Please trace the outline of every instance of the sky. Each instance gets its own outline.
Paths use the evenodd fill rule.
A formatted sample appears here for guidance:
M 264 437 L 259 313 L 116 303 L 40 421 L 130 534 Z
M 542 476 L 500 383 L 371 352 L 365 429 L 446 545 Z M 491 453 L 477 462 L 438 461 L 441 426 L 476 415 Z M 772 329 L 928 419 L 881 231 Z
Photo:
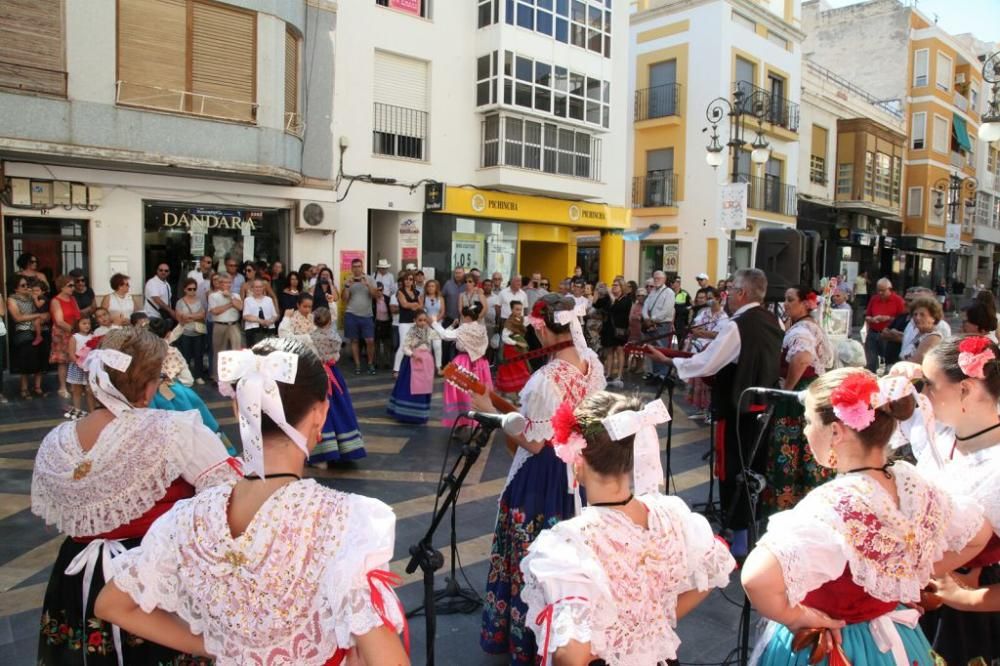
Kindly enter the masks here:
M 939 25 L 946 31 L 952 34 L 971 32 L 979 39 L 1000 42 L 1000 0 L 916 0 L 916 8 L 932 21 L 937 16 Z M 860 0 L 827 0 L 828 4 L 835 7 L 857 4 Z M 903 0 L 905 4 L 911 4 L 915 0 Z

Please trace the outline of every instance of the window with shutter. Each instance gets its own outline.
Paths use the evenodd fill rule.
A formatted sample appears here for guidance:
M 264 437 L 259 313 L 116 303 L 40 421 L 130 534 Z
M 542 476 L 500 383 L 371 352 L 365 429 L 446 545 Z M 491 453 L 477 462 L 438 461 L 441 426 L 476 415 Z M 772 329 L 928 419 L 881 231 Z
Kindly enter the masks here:
M 249 122 L 254 122 L 256 115 L 256 14 L 250 11 L 200 0 L 118 0 L 118 104 L 127 105 Z
M 423 160 L 427 158 L 427 62 L 380 51 L 375 52 L 373 92 L 373 150 L 375 154 L 388 155 Z
M 286 30 L 285 41 L 285 77 L 284 82 L 285 106 L 285 130 L 301 135 L 302 127 L 302 122 L 299 110 L 299 93 L 300 41 L 297 35 L 290 30 Z
M 37 93 L 62 96 L 66 95 L 64 12 L 64 0 L 6 0 L 0 3 L 0 90 Z

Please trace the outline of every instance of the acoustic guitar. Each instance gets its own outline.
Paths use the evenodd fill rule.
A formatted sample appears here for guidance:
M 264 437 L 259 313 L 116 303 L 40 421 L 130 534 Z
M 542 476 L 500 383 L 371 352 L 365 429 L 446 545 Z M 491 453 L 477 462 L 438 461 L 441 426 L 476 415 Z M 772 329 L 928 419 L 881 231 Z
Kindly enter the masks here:
M 638 343 L 627 343 L 624 347 L 624 353 L 628 359 L 642 358 L 645 355 L 650 355 L 651 345 Z M 656 351 L 669 358 L 688 358 L 693 356 L 694 353 L 675 349 L 663 348 L 656 347 Z
M 443 369 L 443 379 L 457 389 L 466 393 L 474 393 L 478 395 L 488 395 L 493 406 L 502 414 L 517 412 L 518 408 L 506 399 L 490 390 L 481 382 L 477 376 L 468 370 L 459 366 L 452 362 Z M 506 441 L 508 449 L 512 454 L 516 452 L 517 444 L 507 437 Z

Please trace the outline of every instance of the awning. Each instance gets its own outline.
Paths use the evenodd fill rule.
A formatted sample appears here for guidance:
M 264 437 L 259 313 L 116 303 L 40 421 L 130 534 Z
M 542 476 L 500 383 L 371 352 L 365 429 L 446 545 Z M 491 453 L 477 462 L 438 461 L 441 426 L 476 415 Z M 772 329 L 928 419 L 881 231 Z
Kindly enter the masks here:
M 971 151 L 972 149 L 971 141 L 967 129 L 966 120 L 957 114 L 953 114 L 953 121 L 952 126 L 954 136 L 960 148 L 966 151 Z

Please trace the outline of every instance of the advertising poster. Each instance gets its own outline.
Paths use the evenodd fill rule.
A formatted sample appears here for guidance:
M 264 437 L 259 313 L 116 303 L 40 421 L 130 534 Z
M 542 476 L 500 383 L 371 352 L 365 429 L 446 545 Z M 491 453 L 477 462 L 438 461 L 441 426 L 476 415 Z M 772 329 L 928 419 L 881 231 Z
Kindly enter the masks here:
M 486 269 L 483 273 L 490 276 L 495 272 L 500 272 L 503 276 L 503 284 L 507 284 L 511 277 L 513 270 L 513 259 L 515 252 L 514 241 L 501 241 L 497 240 L 490 243 L 490 250 L 487 257 L 487 264 Z
M 662 270 L 669 274 L 675 274 L 679 272 L 679 243 L 674 242 L 672 243 L 667 243 L 663 245 L 663 255 Z
M 417 16 L 421 16 L 421 4 L 422 0 L 389 0 L 389 6 L 390 8 Z
M 452 239 L 451 266 L 456 267 L 462 267 L 466 269 L 477 268 L 482 269 L 483 264 L 484 240 L 483 234 L 453 232 Z
M 721 214 L 720 225 L 723 230 L 744 230 L 747 226 L 747 199 L 748 187 L 747 183 L 731 183 L 724 185 L 720 188 L 721 200 Z

